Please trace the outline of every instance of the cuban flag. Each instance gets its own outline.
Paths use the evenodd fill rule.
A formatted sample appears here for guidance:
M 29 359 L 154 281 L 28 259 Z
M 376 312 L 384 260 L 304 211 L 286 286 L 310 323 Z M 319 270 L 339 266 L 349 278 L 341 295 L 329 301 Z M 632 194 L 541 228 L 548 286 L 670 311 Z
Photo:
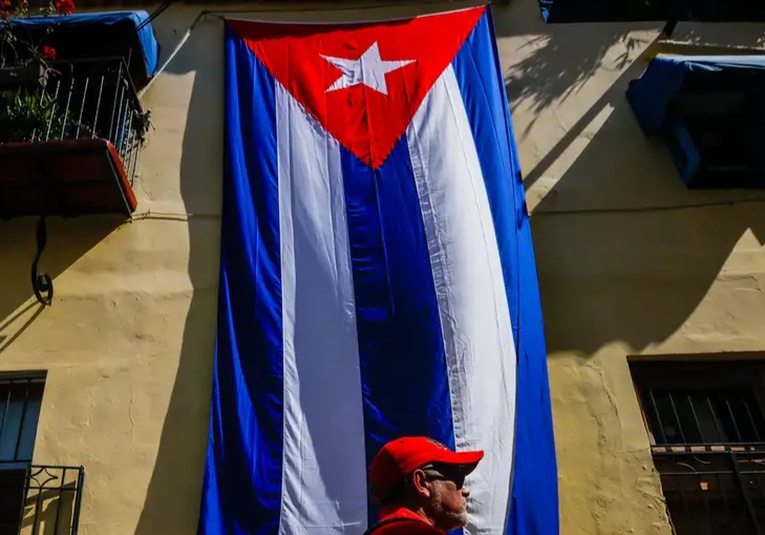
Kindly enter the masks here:
M 461 532 L 474 535 L 552 535 L 558 533 L 557 476 L 538 284 L 519 165 L 489 11 L 482 7 L 404 20 L 347 24 L 292 24 L 231 20 L 226 23 L 226 96 L 225 173 L 218 328 L 208 452 L 199 533 L 205 535 L 361 535 L 376 519 L 375 505 L 368 498 L 366 475 L 370 459 L 386 441 L 405 435 L 426 435 L 458 450 L 481 448 L 487 455 L 469 479 L 471 523 Z

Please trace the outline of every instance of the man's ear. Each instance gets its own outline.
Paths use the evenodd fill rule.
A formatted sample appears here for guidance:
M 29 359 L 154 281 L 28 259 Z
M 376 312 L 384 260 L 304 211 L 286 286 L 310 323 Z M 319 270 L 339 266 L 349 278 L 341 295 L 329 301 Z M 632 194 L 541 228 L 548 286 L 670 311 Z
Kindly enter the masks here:
M 413 472 L 411 477 L 413 489 L 414 489 L 416 493 L 424 498 L 429 498 L 431 494 L 430 482 L 428 481 L 424 471 L 418 469 Z

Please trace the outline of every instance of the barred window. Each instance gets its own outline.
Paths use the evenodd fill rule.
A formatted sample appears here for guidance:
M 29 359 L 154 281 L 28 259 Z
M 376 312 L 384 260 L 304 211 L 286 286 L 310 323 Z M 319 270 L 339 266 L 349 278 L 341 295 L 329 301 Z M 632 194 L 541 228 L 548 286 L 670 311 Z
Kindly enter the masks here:
M 31 465 L 45 379 L 45 375 L 0 375 L 0 535 L 14 535 L 18 532 L 25 494 L 25 487 L 29 465 Z
M 646 423 L 651 439 L 654 462 L 659 473 L 675 535 L 765 535 L 765 414 L 763 400 L 763 382 L 765 367 L 760 361 L 676 362 L 660 362 L 640 361 L 630 365 Z

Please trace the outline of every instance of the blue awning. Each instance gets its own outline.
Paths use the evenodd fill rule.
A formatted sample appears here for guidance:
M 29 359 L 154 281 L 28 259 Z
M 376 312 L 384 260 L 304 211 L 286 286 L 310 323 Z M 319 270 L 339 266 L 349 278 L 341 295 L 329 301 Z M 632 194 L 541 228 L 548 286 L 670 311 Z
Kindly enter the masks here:
M 680 93 L 687 84 L 716 83 L 723 79 L 738 76 L 742 74 L 765 71 L 765 56 L 701 56 L 659 55 L 651 61 L 643 75 L 632 83 L 627 91 L 627 97 L 641 126 L 646 133 L 654 133 L 662 128 L 671 100 Z
M 100 56 L 111 55 L 123 56 L 130 65 L 131 75 L 138 81 L 149 78 L 154 75 L 158 67 L 159 48 L 151 24 L 147 22 L 149 15 L 146 11 L 126 11 L 122 12 L 87 13 L 64 16 L 35 16 L 13 20 L 14 31 L 32 36 L 42 35 L 50 26 L 56 29 L 49 35 L 50 45 L 57 49 L 59 59 L 67 59 L 67 55 L 71 56 L 86 57 L 88 50 L 97 49 Z

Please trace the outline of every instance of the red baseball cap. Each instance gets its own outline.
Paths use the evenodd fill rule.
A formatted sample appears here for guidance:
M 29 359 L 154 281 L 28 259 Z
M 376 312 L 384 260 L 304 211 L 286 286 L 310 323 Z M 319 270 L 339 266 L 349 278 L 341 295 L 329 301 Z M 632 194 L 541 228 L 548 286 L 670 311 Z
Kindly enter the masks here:
M 402 480 L 415 470 L 430 463 L 437 463 L 453 465 L 464 469 L 465 474 L 472 472 L 484 455 L 483 451 L 454 452 L 442 444 L 432 439 L 425 437 L 403 437 L 392 441 L 383 446 L 373 459 L 370 466 L 368 479 L 372 496 L 379 501 L 385 498 L 390 491 Z

